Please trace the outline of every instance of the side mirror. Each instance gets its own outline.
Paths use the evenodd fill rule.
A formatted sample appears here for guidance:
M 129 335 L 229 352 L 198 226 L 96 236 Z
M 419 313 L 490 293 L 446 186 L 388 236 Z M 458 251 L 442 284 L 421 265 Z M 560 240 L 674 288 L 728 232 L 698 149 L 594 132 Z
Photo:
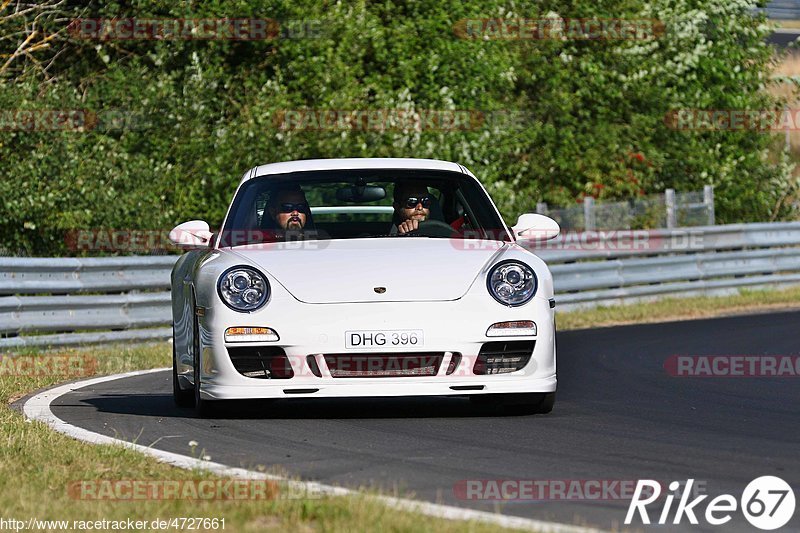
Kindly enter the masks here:
M 540 214 L 529 214 L 520 215 L 517 222 L 512 228 L 514 235 L 519 238 L 536 241 L 544 241 L 557 237 L 560 232 L 560 228 L 557 222 L 551 218 Z
M 172 243 L 184 249 L 190 249 L 208 247 L 211 241 L 213 235 L 207 222 L 200 220 L 192 220 L 181 224 L 172 229 L 168 237 Z

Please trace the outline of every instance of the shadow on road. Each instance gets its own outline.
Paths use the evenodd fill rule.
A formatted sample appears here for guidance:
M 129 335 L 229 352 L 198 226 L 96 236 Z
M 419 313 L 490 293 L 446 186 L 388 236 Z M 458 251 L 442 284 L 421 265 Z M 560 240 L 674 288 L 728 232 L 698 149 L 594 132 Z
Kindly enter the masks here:
M 336 399 L 322 398 L 302 399 L 252 400 L 220 401 L 215 408 L 213 418 L 224 419 L 330 419 L 419 418 L 490 417 L 520 416 L 525 414 L 518 409 L 493 405 L 476 405 L 465 397 L 405 397 L 401 398 L 358 398 Z M 180 408 L 174 404 L 171 394 L 101 394 L 96 396 L 78 400 L 75 405 L 91 406 L 101 412 L 152 417 L 171 417 L 190 418 L 197 417 L 193 408 Z M 547 415 L 536 415 L 540 417 L 557 418 L 559 414 L 555 412 Z

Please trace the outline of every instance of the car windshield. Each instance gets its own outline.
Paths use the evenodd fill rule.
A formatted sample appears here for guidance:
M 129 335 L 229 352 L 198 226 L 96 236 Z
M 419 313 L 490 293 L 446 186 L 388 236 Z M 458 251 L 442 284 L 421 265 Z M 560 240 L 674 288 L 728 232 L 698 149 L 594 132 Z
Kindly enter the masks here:
M 474 238 L 507 241 L 510 237 L 492 202 L 474 178 L 457 172 L 425 170 L 370 169 L 365 170 L 308 171 L 258 177 L 249 180 L 240 187 L 235 197 L 220 237 L 220 247 L 289 240 L 416 237 L 437 238 Z M 410 218 L 417 220 L 412 232 L 402 223 Z

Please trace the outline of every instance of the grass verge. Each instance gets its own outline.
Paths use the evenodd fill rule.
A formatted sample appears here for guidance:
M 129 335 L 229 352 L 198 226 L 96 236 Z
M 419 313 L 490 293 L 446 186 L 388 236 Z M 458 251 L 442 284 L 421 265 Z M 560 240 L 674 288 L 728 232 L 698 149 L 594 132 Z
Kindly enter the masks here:
M 789 29 L 796 29 L 800 28 L 800 20 L 786 20 L 776 19 L 771 21 L 774 22 L 778 28 Z
M 558 313 L 558 330 L 566 330 L 640 323 L 648 323 L 698 319 L 737 314 L 796 308 L 800 308 L 800 286 L 779 290 L 750 290 L 742 289 L 738 293 L 727 296 L 711 296 L 663 299 L 655 302 L 638 303 L 622 306 L 614 306 L 602 307 Z
M 360 496 L 311 499 L 274 499 L 242 501 L 215 501 L 188 499 L 131 501 L 75 499 L 68 489 L 73 482 L 84 480 L 126 480 L 183 481 L 215 479 L 214 475 L 174 468 L 121 447 L 88 445 L 56 433 L 43 424 L 26 422 L 20 413 L 10 408 L 8 404 L 23 395 L 65 380 L 65 376 L 39 371 L 24 372 L 22 367 L 8 364 L 9 358 L 4 358 L 0 367 L 0 428 L 0 504 L 5 519 L 67 520 L 74 530 L 73 521 L 122 520 L 132 519 L 151 522 L 156 519 L 195 517 L 225 519 L 225 531 L 289 530 L 294 531 L 462 531 L 499 531 L 496 526 L 434 519 L 391 509 L 375 501 Z M 693 319 L 743 312 L 786 308 L 800 305 L 800 286 L 780 291 L 752 290 L 731 296 L 686 298 L 558 313 L 559 330 L 633 323 Z M 94 364 L 71 366 L 68 370 L 94 375 L 112 374 L 133 370 L 168 366 L 170 362 L 170 344 L 158 343 L 149 345 L 104 347 L 60 352 L 77 356 Z M 18 356 L 48 357 L 30 349 Z M 199 530 L 214 531 L 213 526 Z M 187 441 L 187 453 L 193 451 Z

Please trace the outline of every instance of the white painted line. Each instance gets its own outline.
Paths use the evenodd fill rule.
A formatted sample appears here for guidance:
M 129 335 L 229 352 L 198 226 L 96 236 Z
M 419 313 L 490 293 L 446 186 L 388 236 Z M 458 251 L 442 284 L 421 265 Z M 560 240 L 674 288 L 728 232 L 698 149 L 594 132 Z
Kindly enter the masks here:
M 207 471 L 221 476 L 242 479 L 269 480 L 284 483 L 298 492 L 336 496 L 358 495 L 381 502 L 391 508 L 452 520 L 472 520 L 498 526 L 547 533 L 603 533 L 598 529 L 504 515 L 452 506 L 384 496 L 367 495 L 354 490 L 312 482 L 288 480 L 282 477 L 229 466 L 152 448 L 103 435 L 72 425 L 56 417 L 51 410 L 51 404 L 58 398 L 75 390 L 114 380 L 168 370 L 172 368 L 160 368 L 88 379 L 55 387 L 35 395 L 25 402 L 23 412 L 28 419 L 42 422 L 59 432 L 76 439 L 94 444 L 116 445 L 139 452 L 176 467 L 185 469 Z

